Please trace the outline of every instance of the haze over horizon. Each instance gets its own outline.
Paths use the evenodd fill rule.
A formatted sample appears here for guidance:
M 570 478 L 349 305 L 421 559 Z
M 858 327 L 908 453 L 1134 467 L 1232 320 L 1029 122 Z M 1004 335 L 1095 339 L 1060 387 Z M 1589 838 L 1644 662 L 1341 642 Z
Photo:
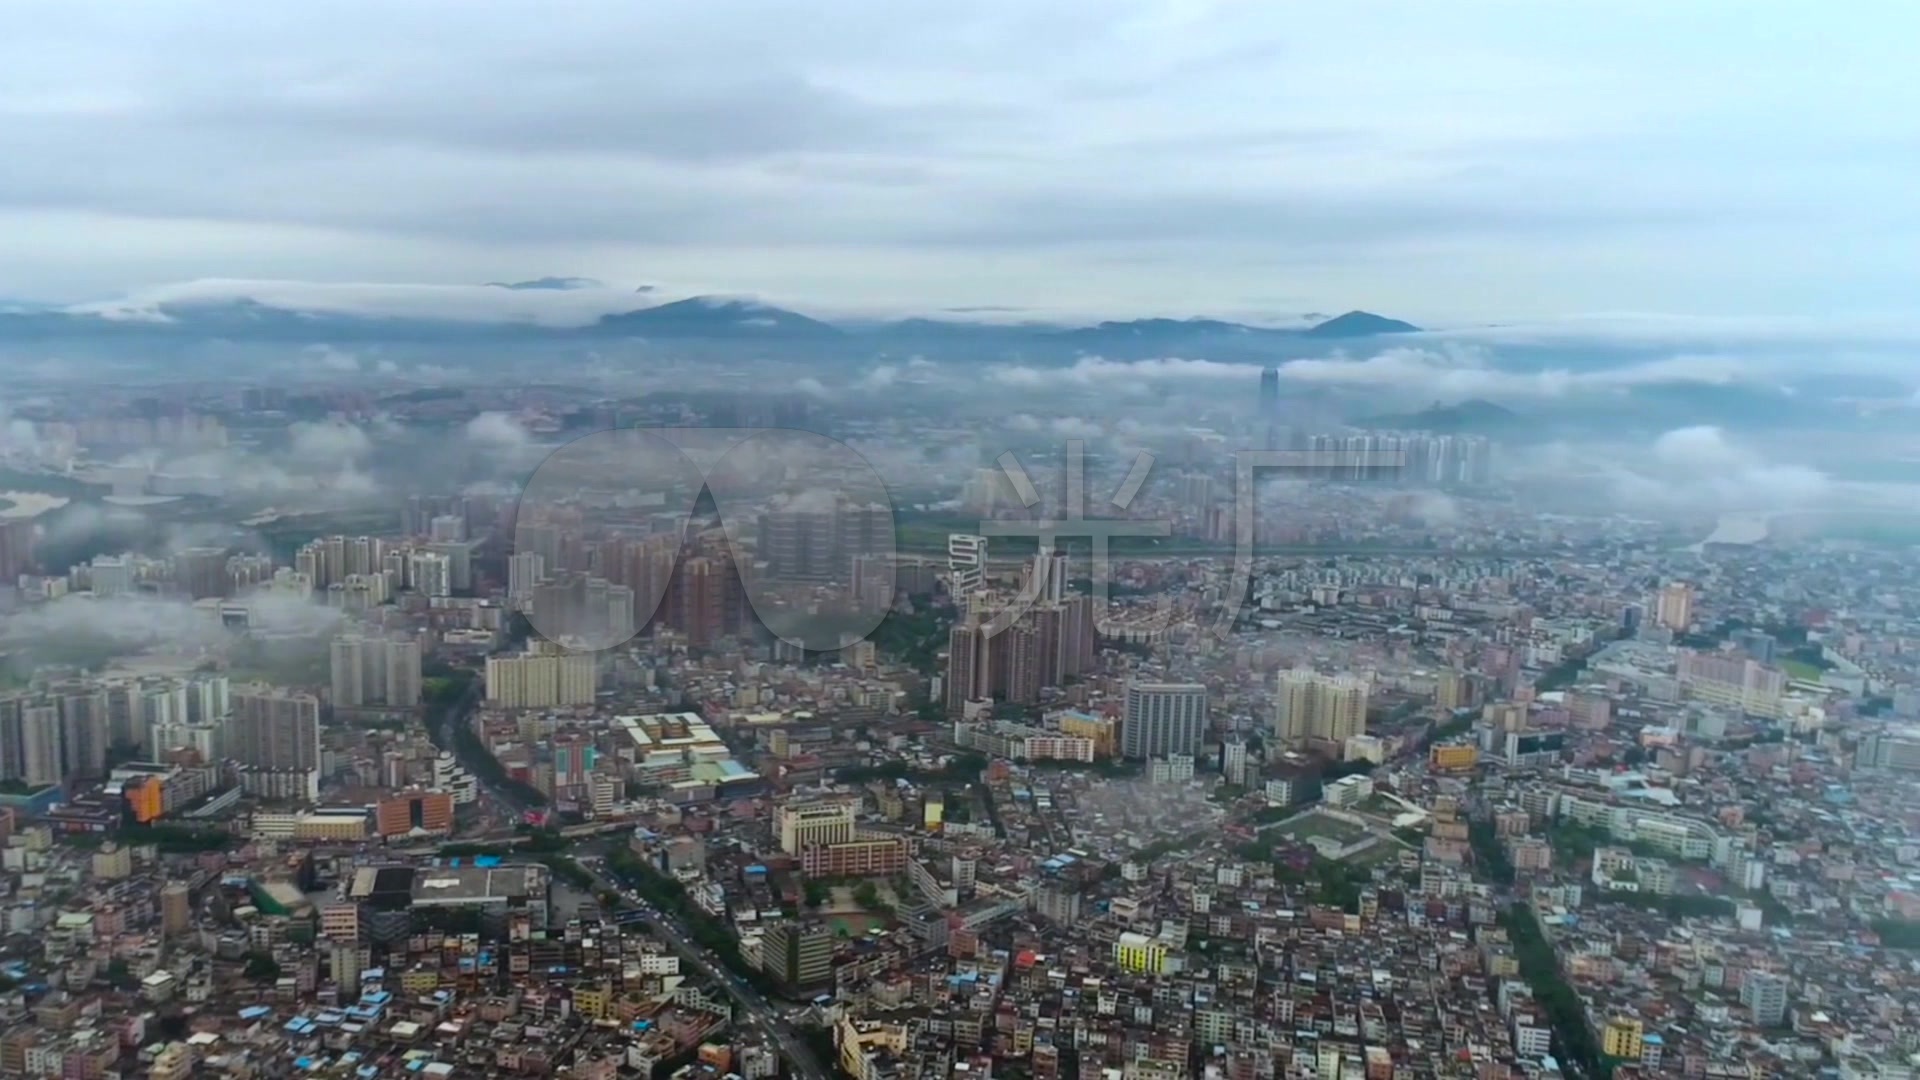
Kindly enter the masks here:
M 994 309 L 1107 316 L 1212 314 L 1281 318 L 1360 307 L 1427 326 L 1646 311 L 1736 318 L 1903 319 L 1920 259 L 1909 192 L 1920 100 L 1898 46 L 1920 28 L 1920 12 L 1876 3 L 1873 35 L 1809 12 L 1719 5 L 1458 3 L 1437 9 L 1358 3 L 1305 11 L 1238 3 L 1140 0 L 910 10 L 858 0 L 817 10 L 591 3 L 556 21 L 525 5 L 328 3 L 265 11 L 172 0 L 135 7 L 42 3 L 0 43 L 0 138 L 11 164 L 0 178 L 0 298 L 67 303 L 117 297 L 193 279 L 469 284 L 555 273 L 678 291 L 748 293 L 805 311 Z

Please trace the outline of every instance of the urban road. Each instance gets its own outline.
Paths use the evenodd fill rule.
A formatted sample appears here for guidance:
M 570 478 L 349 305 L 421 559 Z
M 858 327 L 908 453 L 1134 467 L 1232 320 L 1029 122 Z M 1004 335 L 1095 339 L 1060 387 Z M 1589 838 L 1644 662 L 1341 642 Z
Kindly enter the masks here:
M 736 973 L 724 969 L 715 956 L 692 941 L 684 928 L 668 914 L 641 903 L 630 912 L 621 912 L 619 918 L 630 921 L 636 918 L 676 951 L 680 958 L 724 989 L 747 1021 L 747 1025 L 772 1037 L 796 1075 L 807 1080 L 830 1080 L 831 1073 L 768 1000 Z M 627 884 L 608 876 L 601 861 L 582 861 L 581 865 L 600 887 L 630 899 L 633 895 Z M 529 809 L 513 796 L 486 783 L 479 783 L 485 797 L 518 813 Z M 466 724 L 477 701 L 476 694 L 469 696 L 445 718 L 447 724 Z M 482 775 L 469 760 L 461 764 L 477 777 Z M 449 737 L 447 741 L 459 755 L 459 744 Z

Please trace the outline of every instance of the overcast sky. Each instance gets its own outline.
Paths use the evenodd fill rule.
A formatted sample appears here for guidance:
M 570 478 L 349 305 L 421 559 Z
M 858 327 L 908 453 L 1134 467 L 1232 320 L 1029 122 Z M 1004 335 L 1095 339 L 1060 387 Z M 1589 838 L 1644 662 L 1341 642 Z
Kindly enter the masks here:
M 752 293 L 796 305 L 924 311 L 985 304 L 1103 313 L 1293 313 L 1361 307 L 1428 322 L 1616 312 L 1831 316 L 1913 312 L 1920 265 L 1920 78 L 1912 62 L 1920 5 L 1862 0 L 1832 6 L 1773 0 L 1348 0 L 1312 4 L 1191 0 L 827 0 L 823 3 L 651 0 L 200 3 L 39 1 L 12 6 L 0 55 L 0 297 L 75 301 L 199 277 L 454 283 L 555 274 Z

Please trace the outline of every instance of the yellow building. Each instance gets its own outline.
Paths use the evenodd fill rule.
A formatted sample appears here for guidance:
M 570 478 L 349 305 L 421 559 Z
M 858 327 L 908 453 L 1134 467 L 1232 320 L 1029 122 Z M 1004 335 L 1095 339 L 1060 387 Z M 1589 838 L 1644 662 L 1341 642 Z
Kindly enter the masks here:
M 1477 764 L 1478 749 L 1471 745 L 1434 745 L 1430 752 L 1430 767 L 1437 771 L 1459 771 L 1470 770 Z
M 403 991 L 410 995 L 429 993 L 439 987 L 440 975 L 438 969 L 424 968 L 410 969 L 401 975 L 401 986 Z
M 1635 1019 L 1616 1017 L 1608 1022 L 1603 1032 L 1602 1051 L 1607 1057 L 1637 1061 L 1642 1057 L 1644 1033 L 1643 1024 Z
M 1161 974 L 1167 971 L 1168 949 L 1162 942 L 1134 932 L 1124 932 L 1116 941 L 1114 949 L 1115 961 L 1122 969 L 1133 972 L 1153 974 Z
M 612 995 L 611 990 L 605 987 L 577 987 L 572 990 L 571 999 L 574 1013 L 588 1020 L 599 1020 L 607 1017 Z
M 370 818 L 364 809 L 346 808 L 322 808 L 300 816 L 294 824 L 293 838 L 297 840 L 309 840 L 355 842 L 370 836 Z
M 1075 711 L 1068 711 L 1057 714 L 1058 726 L 1063 735 L 1092 740 L 1094 757 L 1103 759 L 1113 757 L 1118 751 L 1118 725 L 1113 719 Z
M 165 811 L 164 800 L 164 782 L 159 776 L 149 776 L 137 781 L 131 781 L 122 789 L 136 823 L 148 824 L 162 817 Z
M 873 1080 L 880 1072 L 879 1055 L 883 1052 L 896 1056 L 905 1055 L 909 1048 L 909 1030 L 905 1024 L 843 1018 L 836 1029 L 840 1068 L 855 1080 Z
M 783 852 L 797 856 L 808 846 L 851 842 L 854 838 L 857 803 L 845 800 L 826 800 L 783 805 L 776 811 L 776 829 Z

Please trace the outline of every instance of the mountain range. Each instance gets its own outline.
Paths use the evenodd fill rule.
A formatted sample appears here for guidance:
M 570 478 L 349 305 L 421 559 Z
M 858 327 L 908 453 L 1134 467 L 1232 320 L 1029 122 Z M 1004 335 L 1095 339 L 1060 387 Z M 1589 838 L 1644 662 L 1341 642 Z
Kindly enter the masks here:
M 1511 409 L 1482 399 L 1470 399 L 1451 405 L 1437 403 L 1416 412 L 1378 415 L 1351 421 L 1354 426 L 1371 429 L 1393 431 L 1422 431 L 1437 434 L 1469 434 L 1494 435 L 1511 433 L 1525 424 L 1525 420 Z
M 1145 318 L 1077 326 L 1043 323 L 1001 324 L 922 318 L 874 322 L 830 321 L 745 298 L 706 295 L 653 304 L 642 287 L 632 309 L 556 323 L 529 318 L 455 318 L 366 311 L 314 310 L 248 297 L 166 299 L 142 305 L 86 305 L 64 308 L 0 305 L 0 342 L 70 339 L 207 339 L 311 344 L 382 341 L 565 340 L 637 339 L 650 341 L 791 343 L 797 345 L 838 343 L 882 351 L 938 351 L 949 347 L 1027 353 L 1097 353 L 1115 356 L 1271 351 L 1276 346 L 1419 332 L 1413 324 L 1358 311 L 1292 328 L 1265 327 L 1213 319 Z M 605 288 L 587 278 L 546 277 L 517 282 L 490 282 L 485 288 L 504 296 L 572 295 Z

